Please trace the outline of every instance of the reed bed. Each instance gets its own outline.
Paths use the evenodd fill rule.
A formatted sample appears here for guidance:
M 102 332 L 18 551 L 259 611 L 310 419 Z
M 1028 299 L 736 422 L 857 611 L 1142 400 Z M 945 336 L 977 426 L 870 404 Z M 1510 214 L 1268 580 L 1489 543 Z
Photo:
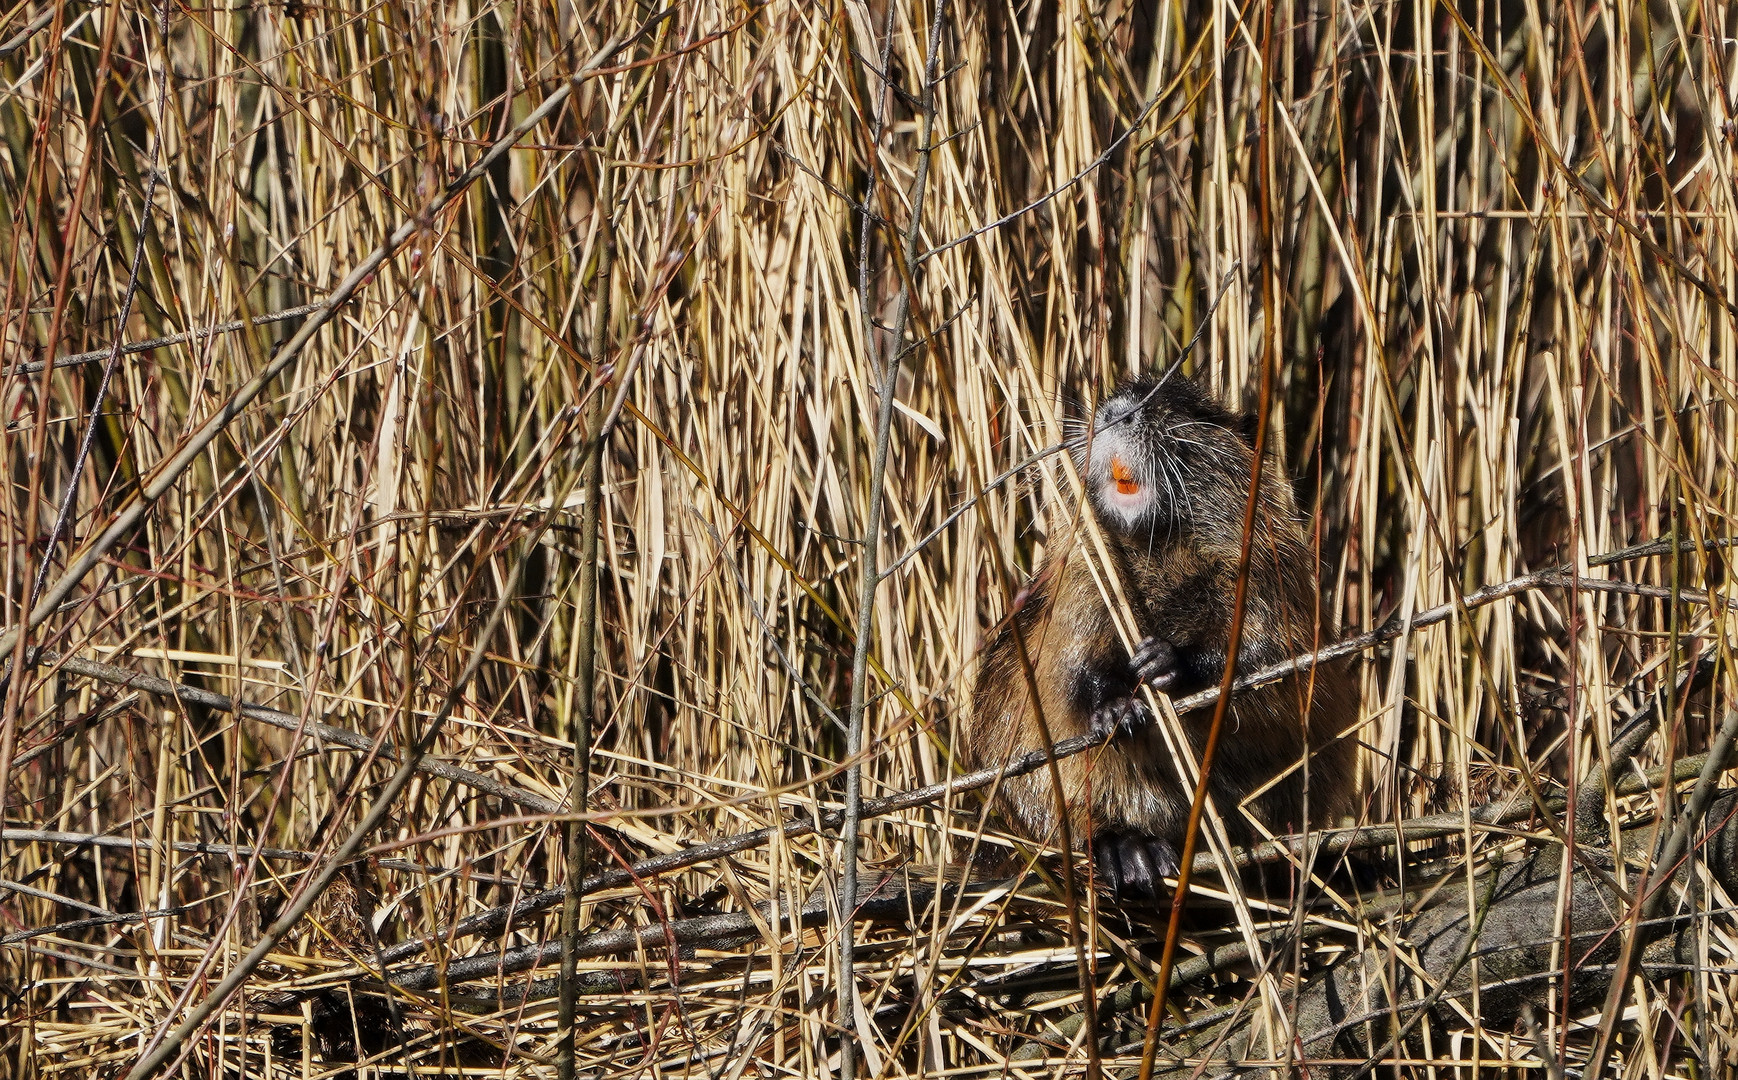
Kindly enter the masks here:
M 1080 496 L 1056 446 L 1068 411 L 1133 374 L 1175 364 L 1242 409 L 1272 372 L 1269 446 L 1306 506 L 1334 637 L 1395 627 L 1361 655 L 1364 823 L 1458 814 L 1455 834 L 1369 857 L 1382 886 L 1433 883 L 1475 911 L 1474 870 L 1512 862 L 1552 837 L 1538 816 L 1477 836 L 1467 808 L 1655 771 L 1651 788 L 1614 788 L 1602 816 L 1642 837 L 1677 804 L 1658 771 L 1708 750 L 1735 692 L 1728 540 L 1738 511 L 1738 206 L 1731 120 L 1738 16 L 1728 4 L 1570 0 L 840 3 L 189 5 L 20 1 L 0 12 L 0 179 L 5 708 L 0 743 L 0 1075 L 125 1075 L 190 1018 L 157 1072 L 190 1076 L 960 1076 L 1134 1075 L 1164 927 L 1090 892 L 1062 903 L 1059 858 L 1006 834 L 978 791 L 864 818 L 854 843 L 829 812 L 948 779 L 980 647 L 1043 557 L 1050 514 Z M 1405 967 L 1404 915 L 1425 893 L 1378 903 L 1341 878 L 1307 911 L 1247 895 L 1188 924 L 1169 1030 L 1240 1008 L 1267 1026 L 1249 1069 L 1288 1069 L 1292 991 L 1341 953 L 1380 943 Z M 1622 986 L 1608 1067 L 1630 1077 L 1718 1075 L 1738 1059 L 1738 940 L 1716 883 L 1693 962 Z M 1382 1076 L 1547 1075 L 1588 1061 L 1603 1014 L 1548 987 L 1522 1025 L 1425 1023 L 1388 1053 Z M 571 1062 L 554 993 L 559 903 L 466 937 L 450 927 L 565 882 L 576 820 L 589 874 L 802 819 L 821 828 L 586 891 L 577 924 L 626 945 L 577 957 Z M 1649 707 L 1670 719 L 1623 761 L 1612 742 Z M 834 908 L 863 901 L 847 976 Z M 298 904 L 309 908 L 255 966 L 244 958 Z M 590 738 L 583 813 L 573 811 L 575 741 Z M 1529 587 L 1472 607 L 1461 599 L 1531 574 Z M 446 774 L 400 768 L 421 747 Z M 1662 537 L 1683 548 L 1607 557 Z

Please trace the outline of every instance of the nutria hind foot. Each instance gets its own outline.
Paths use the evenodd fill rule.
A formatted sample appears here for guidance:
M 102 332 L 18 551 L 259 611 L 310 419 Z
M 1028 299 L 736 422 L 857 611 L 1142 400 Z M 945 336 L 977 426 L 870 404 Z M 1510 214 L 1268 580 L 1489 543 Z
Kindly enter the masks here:
M 1168 840 L 1138 832 L 1106 831 L 1095 835 L 1093 842 L 1093 853 L 1098 875 L 1109 887 L 1117 901 L 1156 903 L 1169 893 L 1163 879 L 1177 876 L 1180 865 L 1176 849 Z

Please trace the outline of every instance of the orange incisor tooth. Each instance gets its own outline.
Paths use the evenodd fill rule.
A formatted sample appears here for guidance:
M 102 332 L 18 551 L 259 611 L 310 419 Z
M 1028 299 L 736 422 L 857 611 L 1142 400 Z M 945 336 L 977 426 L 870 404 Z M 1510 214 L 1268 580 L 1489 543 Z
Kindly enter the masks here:
M 1110 464 L 1111 475 L 1116 484 L 1119 493 L 1129 495 L 1136 493 L 1139 489 L 1139 484 L 1132 471 L 1120 457 L 1113 455 Z

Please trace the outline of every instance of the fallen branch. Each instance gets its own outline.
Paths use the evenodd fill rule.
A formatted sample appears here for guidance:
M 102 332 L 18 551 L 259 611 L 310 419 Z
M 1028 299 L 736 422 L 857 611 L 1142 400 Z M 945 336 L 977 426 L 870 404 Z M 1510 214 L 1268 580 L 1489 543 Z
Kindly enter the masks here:
M 653 923 L 632 929 L 604 931 L 579 940 L 576 959 L 631 954 L 702 944 L 714 949 L 730 949 L 761 935 L 765 925 L 782 934 L 793 927 L 816 928 L 832 923 L 832 906 L 818 893 L 795 913 L 795 922 L 766 901 L 756 903 L 754 913 L 740 912 Z M 1511 799 L 1460 812 L 1424 816 L 1399 823 L 1274 840 L 1246 850 L 1232 848 L 1232 865 L 1241 868 L 1303 856 L 1312 847 L 1317 858 L 1433 838 L 1464 835 L 1469 818 L 1475 830 L 1507 831 L 1501 826 L 1531 816 L 1531 806 Z M 558 961 L 561 943 L 554 941 L 480 953 L 441 964 L 419 965 L 388 973 L 387 981 L 402 989 L 417 991 L 524 972 Z M 859 885 L 853 920 L 903 922 L 927 908 L 938 895 L 932 876 L 907 871 L 870 874 Z M 485 911 L 444 931 L 443 941 L 504 928 L 515 920 L 560 903 L 562 889 L 535 894 L 516 905 Z M 1211 961 L 1178 965 L 1171 986 L 1179 987 L 1220 969 L 1234 955 L 1221 949 L 1210 952 Z M 1009 887 L 1004 880 L 975 880 L 941 890 L 943 902 Z M 554 995 L 557 981 L 547 978 L 513 990 L 501 989 L 502 1001 L 534 1000 Z M 1663 778 L 1663 769 L 1630 776 L 1617 787 L 1619 795 L 1655 791 Z M 383 966 L 412 955 L 433 942 L 420 937 L 382 950 L 380 960 Z M 1705 768 L 1707 754 L 1677 761 L 1673 769 L 1674 782 L 1699 775 Z M 1198 874 L 1218 869 L 1210 854 L 1202 853 L 1195 862 Z M 1551 809 L 1561 813 L 1567 803 L 1554 799 Z M 1022 887 L 1021 896 L 1040 897 Z
M 1650 917 L 1658 900 L 1643 899 L 1637 913 L 1578 859 L 1571 870 L 1567 899 L 1562 898 L 1564 849 L 1554 842 L 1496 873 L 1486 904 L 1474 915 L 1456 898 L 1426 910 L 1394 937 L 1410 946 L 1412 962 L 1396 965 L 1389 945 L 1372 946 L 1330 967 L 1298 993 L 1293 1016 L 1297 1065 L 1317 1064 L 1329 1075 L 1361 1076 L 1395 1049 L 1388 1032 L 1404 1034 L 1428 1018 L 1447 1028 L 1464 1022 L 1457 1008 L 1470 1008 L 1476 992 L 1478 1018 L 1488 1031 L 1514 1027 L 1525 1008 L 1541 1004 L 1563 978 L 1562 950 L 1568 950 L 1568 1007 L 1573 1013 L 1597 1007 L 1615 988 L 1613 973 L 1630 969 L 1626 954 L 1674 969 L 1696 964 L 1698 922 L 1708 914 L 1686 898 L 1700 898 L 1691 859 L 1652 865 L 1650 879 L 1660 882 L 1653 896 L 1678 898 L 1676 910 L 1663 917 Z M 1702 810 L 1714 825 L 1694 846 L 1714 880 L 1729 892 L 1738 888 L 1738 791 L 1706 799 L 1721 763 L 1709 755 L 1685 822 Z M 1186 1034 L 1165 1049 L 1173 1070 L 1197 1067 L 1200 1061 L 1234 1062 L 1262 1056 L 1259 1033 L 1246 1017 Z M 1736 712 L 1725 721 L 1722 745 L 1729 747 L 1738 719 Z M 1686 841 L 1700 826 L 1691 822 L 1678 830 Z M 1603 862 L 1611 867 L 1611 849 L 1603 848 Z
M 745 911 L 703 916 L 595 933 L 580 939 L 575 946 L 575 958 L 592 958 L 703 944 L 710 949 L 731 949 L 762 936 L 762 922 L 779 934 L 794 927 L 813 928 L 833 922 L 832 901 L 824 891 L 817 891 L 796 912 L 780 911 L 771 901 L 758 902 L 753 913 Z M 555 940 L 460 959 L 443 964 L 424 964 L 389 973 L 388 980 L 393 986 L 412 991 L 430 991 L 442 985 L 521 972 L 557 962 L 562 956 L 562 942 Z M 933 879 L 882 871 L 863 875 L 851 907 L 854 921 L 907 921 L 914 908 L 925 909 L 938 895 Z M 957 885 L 939 890 L 945 903 L 961 891 Z M 980 890 L 1006 887 L 1004 882 L 974 884 Z M 548 979 L 551 996 L 557 983 Z
M 1233 854 L 1233 866 L 1242 867 L 1304 856 L 1312 847 L 1318 856 L 1462 834 L 1470 821 L 1474 828 L 1503 826 L 1531 816 L 1535 807 L 1508 799 L 1474 809 L 1466 815 L 1455 812 L 1417 818 L 1394 825 L 1375 825 L 1307 837 L 1279 838 Z M 766 845 L 777 836 L 793 839 L 840 827 L 842 812 L 829 810 L 818 820 L 800 819 L 663 854 L 587 877 L 580 888 L 589 893 L 618 887 Z M 293 730 L 297 717 L 95 661 L 43 656 L 66 670 L 160 696 L 170 696 Z M 564 902 L 566 889 L 558 886 L 468 917 L 439 930 L 384 948 L 380 961 L 389 964 L 412 957 L 433 946 L 461 938 L 497 933 Z M 1009 761 L 1005 766 L 983 768 L 936 784 L 862 802 L 861 818 L 866 821 L 987 787 L 1000 779 L 1024 775 L 1047 765 L 1049 756 L 1037 750 Z M 1444 621 L 1455 611 L 1451 604 L 1422 611 L 1405 625 L 1395 623 L 1251 673 L 1233 684 L 1236 691 L 1309 670 L 1316 664 L 1382 644 L 1406 632 Z M 541 814 L 558 810 L 550 801 L 443 762 L 423 760 L 421 770 L 509 800 Z M 1565 571 L 1554 567 L 1476 591 L 1464 600 L 1467 607 L 1477 607 L 1536 588 L 1566 586 Z M 370 741 L 356 733 L 322 724 L 308 725 L 320 738 L 365 751 Z M 1085 735 L 1057 742 L 1054 755 L 1060 760 L 1104 743 L 1102 736 Z M 1671 548 L 1650 543 L 1600 557 L 1601 563 L 1665 553 Z M 1219 690 L 1212 688 L 1173 702 L 1180 713 L 1216 702 Z M 1700 770 L 1701 756 L 1679 762 L 1673 776 Z M 1217 864 L 1205 853 L 1196 860 L 1196 873 L 1212 872 Z M 1706 595 L 1687 591 L 1680 598 L 1705 603 Z M 1596 582 L 1582 577 L 1579 587 L 1628 583 Z M 1631 777 L 1618 789 L 1630 793 L 1639 782 Z
M 254 858 L 303 863 L 316 862 L 319 856 L 313 851 L 198 841 L 176 841 L 163 846 L 151 839 L 111 834 L 42 829 L 0 828 L 0 839 L 26 843 L 49 843 L 81 847 L 89 846 L 134 851 L 146 851 L 161 847 L 181 853 L 221 856 L 230 859 Z M 427 864 L 401 859 L 382 858 L 371 862 L 383 869 L 434 875 L 466 874 L 468 879 L 510 885 L 514 879 L 453 867 Z

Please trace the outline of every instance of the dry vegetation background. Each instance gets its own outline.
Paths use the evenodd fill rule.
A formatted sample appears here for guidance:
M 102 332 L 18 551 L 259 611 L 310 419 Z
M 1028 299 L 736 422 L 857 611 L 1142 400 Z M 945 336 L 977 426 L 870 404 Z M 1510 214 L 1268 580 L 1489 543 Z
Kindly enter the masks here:
M 1368 652 L 1361 723 L 1372 822 L 1464 807 L 1520 786 L 1598 782 L 1613 728 L 1655 699 L 1672 706 L 1637 768 L 1704 751 L 1734 689 L 1721 557 L 1595 558 L 1659 536 L 1704 541 L 1733 535 L 1738 213 L 1732 122 L 1738 18 L 1724 0 L 1360 0 L 837 3 L 202 5 L 23 1 L 0 12 L 0 178 L 5 698 L 0 753 L 0 1075 L 117 1075 L 216 987 L 381 794 L 399 753 L 443 721 L 429 753 L 471 777 L 418 776 L 393 796 L 365 851 L 179 1053 L 185 1076 L 330 1076 L 364 1055 L 385 1074 L 555 1075 L 556 1003 L 493 961 L 380 998 L 379 950 L 564 881 L 561 819 L 596 615 L 590 864 L 600 869 L 841 806 L 886 328 L 909 312 L 873 563 L 895 567 L 875 591 L 860 776 L 870 798 L 946 779 L 978 647 L 1043 554 L 1045 510 L 1075 497 L 1055 455 L 948 516 L 1060 436 L 1063 404 L 1177 359 L 1244 407 L 1272 363 L 1277 459 L 1310 509 L 1328 604 L 1349 634 L 1564 563 L 1593 584 L 1524 590 Z M 757 901 L 787 912 L 838 888 L 841 845 L 831 829 L 589 894 L 587 931 L 653 926 L 641 948 L 582 959 L 576 1066 L 583 1076 L 820 1076 L 838 1064 L 836 928 L 780 926 Z M 1088 1068 L 1067 919 L 1083 920 L 1101 996 L 1152 980 L 1155 932 L 1097 908 L 1071 913 L 1032 880 L 1023 899 L 1003 891 L 855 931 L 864 1074 L 1042 1075 Z M 1630 1076 L 1717 1075 L 1738 1051 L 1738 943 L 1713 919 L 1699 971 L 1634 986 L 1619 1060 Z M 968 795 L 863 823 L 863 860 L 925 875 L 1008 841 Z M 1384 1074 L 1422 1076 L 1448 1058 L 1529 1073 L 1589 1042 L 1582 1015 L 1547 993 L 1534 1040 L 1504 1029 L 1438 1033 Z M 1263 911 L 1227 936 L 1267 957 L 1177 996 L 1185 1010 L 1247 1002 L 1282 1031 L 1288 976 L 1319 961 L 1285 932 L 1307 920 Z M 413 967 L 558 939 L 559 906 L 400 959 Z M 595 612 L 584 596 L 587 434 L 618 396 L 622 411 L 603 453 Z M 310 312 L 397 230 L 402 241 L 305 345 L 283 352 Z M 662 926 L 753 909 L 758 933 L 670 950 Z M 278 710 L 240 714 L 119 682 L 115 667 Z M 570 95 L 443 206 L 440 192 L 556 92 Z M 1445 867 L 1510 858 L 1524 839 L 1484 835 L 1431 853 Z M 1308 916 L 1360 944 L 1391 924 L 1352 903 Z M 1138 1059 L 1140 1012 L 1100 1023 L 1106 1067 Z M 1673 696 L 1692 656 L 1716 660 L 1709 690 Z M 1646 796 L 1611 804 L 1612 820 L 1650 821 Z M 203 333 L 217 323 L 288 311 L 247 331 Z M 274 355 L 290 358 L 256 396 L 246 391 Z

